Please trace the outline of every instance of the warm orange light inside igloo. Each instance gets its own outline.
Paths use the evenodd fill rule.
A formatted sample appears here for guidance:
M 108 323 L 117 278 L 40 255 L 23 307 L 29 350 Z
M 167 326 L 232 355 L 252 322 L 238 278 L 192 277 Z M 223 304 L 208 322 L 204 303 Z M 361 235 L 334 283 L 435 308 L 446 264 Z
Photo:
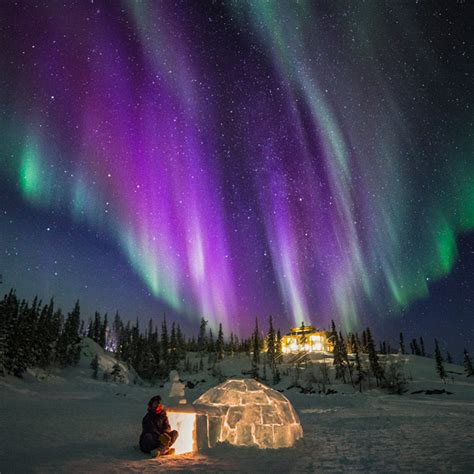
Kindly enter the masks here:
M 173 430 L 178 430 L 179 435 L 176 441 L 172 446 L 175 450 L 175 454 L 183 454 L 195 452 L 197 450 L 196 435 L 196 412 L 191 408 L 180 408 L 169 408 L 167 412 L 170 424 Z

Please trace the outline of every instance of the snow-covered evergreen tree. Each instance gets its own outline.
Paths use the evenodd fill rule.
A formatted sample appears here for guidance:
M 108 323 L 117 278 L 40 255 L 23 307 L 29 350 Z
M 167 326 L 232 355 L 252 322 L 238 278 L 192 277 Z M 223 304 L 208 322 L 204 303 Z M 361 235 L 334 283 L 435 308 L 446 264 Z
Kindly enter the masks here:
M 258 380 L 260 376 L 259 373 L 259 367 L 261 347 L 258 323 L 258 319 L 256 319 L 256 323 L 254 332 L 252 336 L 252 342 L 251 346 L 252 356 L 252 364 L 251 369 L 252 377 Z
M 123 375 L 122 370 L 118 361 L 116 361 L 112 368 L 112 370 L 110 374 L 111 377 L 113 382 L 118 383 L 123 383 Z
M 341 343 L 334 321 L 331 321 L 331 338 L 333 345 L 333 364 L 335 368 L 335 379 L 342 379 L 344 383 L 346 382 L 345 375 L 345 368 L 342 350 L 343 343 Z
M 219 329 L 218 336 L 216 342 L 216 351 L 218 360 L 222 360 L 224 357 L 224 338 L 222 326 L 222 323 L 219 324 Z
M 276 346 L 275 350 L 276 354 L 275 355 L 276 361 L 280 363 L 282 359 L 282 338 L 280 329 L 278 329 L 277 332 L 276 342 Z
M 179 360 L 177 342 L 176 325 L 174 321 L 172 324 L 170 339 L 169 350 L 169 366 L 170 370 L 174 370 L 177 369 L 178 364 Z
M 169 370 L 169 341 L 167 324 L 166 320 L 166 316 L 164 316 L 162 324 L 161 337 L 161 360 L 165 370 L 167 373 Z
M 420 339 L 420 355 L 424 357 L 426 356 L 425 348 L 424 343 L 423 337 L 420 336 L 419 341 Z
M 447 375 L 443 364 L 443 360 L 437 339 L 435 339 L 435 352 L 436 370 L 440 378 L 445 382 L 446 377 Z
M 365 373 L 362 367 L 359 344 L 358 341 L 357 335 L 356 334 L 354 349 L 355 349 L 354 356 L 355 363 L 356 377 L 355 383 L 359 386 L 359 392 L 362 392 L 362 385 L 365 378 Z
M 464 368 L 465 372 L 468 377 L 474 375 L 474 370 L 473 366 L 472 361 L 468 352 L 465 348 L 463 353 L 464 357 L 463 361 L 464 365 Z
M 97 353 L 92 359 L 90 364 L 90 368 L 93 370 L 92 377 L 95 379 L 99 378 L 98 377 L 99 361 Z
M 92 327 L 92 338 L 96 343 L 100 344 L 101 321 L 101 317 L 99 312 L 96 311 L 94 317 L 94 321 Z
M 375 348 L 375 344 L 371 332 L 369 328 L 366 329 L 367 346 L 369 362 L 370 369 L 376 380 L 377 386 L 379 386 L 384 376 L 383 368 L 380 363 L 379 358 L 377 354 Z
M 276 357 L 276 336 L 275 331 L 273 325 L 273 318 L 270 314 L 269 319 L 269 326 L 267 335 L 266 339 L 267 349 L 267 357 L 269 365 L 273 373 L 275 371 Z
M 206 329 L 208 322 L 203 318 L 201 318 L 198 337 L 197 342 L 197 348 L 199 352 L 205 352 L 207 349 L 207 342 Z
M 107 343 L 108 323 L 108 317 L 107 312 L 104 316 L 104 320 L 103 321 L 101 325 L 100 323 L 99 335 L 99 339 L 98 343 L 103 349 L 107 349 Z
M 184 360 L 186 357 L 186 342 L 179 323 L 178 323 L 176 327 L 176 340 L 177 348 L 178 360 Z
M 343 336 L 341 332 L 339 332 L 339 345 L 340 355 L 343 362 L 344 366 L 347 370 L 349 374 L 349 379 L 352 385 L 354 385 L 353 378 L 353 366 L 348 356 L 348 355 L 345 342 Z M 345 382 L 345 377 L 344 380 Z

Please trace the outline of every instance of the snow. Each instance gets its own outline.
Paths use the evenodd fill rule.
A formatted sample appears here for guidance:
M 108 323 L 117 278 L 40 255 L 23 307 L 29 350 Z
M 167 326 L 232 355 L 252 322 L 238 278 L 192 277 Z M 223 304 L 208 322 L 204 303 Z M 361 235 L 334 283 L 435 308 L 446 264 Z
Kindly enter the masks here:
M 213 447 L 219 443 L 226 442 L 236 446 L 257 446 L 261 448 L 283 448 L 293 446 L 296 441 L 304 435 L 297 415 L 289 400 L 280 393 L 252 379 L 242 380 L 231 379 L 221 384 L 211 388 L 198 398 L 194 403 L 198 413 L 198 437 L 207 436 L 207 447 Z M 199 426 L 203 427 L 204 434 L 199 432 Z M 199 424 L 200 417 L 205 418 Z
M 89 338 L 84 338 L 81 344 L 82 350 L 80 362 L 77 368 L 82 369 L 82 373 L 87 374 L 87 377 L 90 378 L 90 363 L 93 357 L 97 355 L 99 364 L 99 378 L 103 378 L 104 374 L 110 375 L 115 364 L 118 363 L 120 370 L 120 377 L 121 383 L 130 384 L 141 382 L 140 378 L 136 373 L 134 369 L 129 367 L 123 362 L 116 360 L 113 354 L 107 352 L 91 339 Z
M 128 383 L 120 384 L 91 379 L 88 354 L 77 368 L 50 372 L 30 371 L 24 381 L 11 377 L 0 377 L 0 469 L 1 473 L 46 472 L 149 472 L 158 470 L 188 472 L 261 472 L 265 471 L 292 472 L 340 472 L 348 470 L 374 472 L 474 472 L 473 438 L 474 400 L 474 377 L 465 377 L 461 366 L 446 364 L 450 379 L 445 384 L 437 378 L 434 360 L 415 356 L 402 356 L 407 374 L 411 379 L 406 395 L 397 396 L 375 389 L 365 391 L 361 394 L 348 385 L 334 384 L 329 387 L 338 392 L 331 395 L 303 394 L 297 389 L 287 389 L 294 382 L 291 370 L 277 387 L 290 400 L 300 419 L 305 434 L 293 447 L 277 450 L 237 447 L 224 444 L 198 453 L 150 460 L 136 448 L 147 401 L 154 395 L 162 393 L 163 388 L 132 384 L 137 375 L 123 367 Z M 181 373 L 183 380 L 199 381 L 195 388 L 186 390 L 186 398 L 192 402 L 211 387 L 218 385 L 219 381 L 207 370 L 191 376 Z M 226 358 L 219 369 L 222 374 L 237 377 L 250 367 L 250 360 L 245 355 Z M 453 393 L 437 395 L 415 394 L 410 392 L 428 389 L 444 389 Z M 112 355 L 100 352 L 100 357 L 113 359 Z M 287 369 L 281 366 L 282 375 Z M 98 350 L 92 346 L 91 352 Z

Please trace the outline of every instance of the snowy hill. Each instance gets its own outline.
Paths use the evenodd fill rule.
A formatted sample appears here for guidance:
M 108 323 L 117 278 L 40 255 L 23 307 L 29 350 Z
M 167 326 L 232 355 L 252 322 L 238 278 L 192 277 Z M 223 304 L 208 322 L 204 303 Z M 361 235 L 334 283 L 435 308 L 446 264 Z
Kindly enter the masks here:
M 281 364 L 282 381 L 276 386 L 293 404 L 302 422 L 304 437 L 293 448 L 278 450 L 221 447 L 197 454 L 150 460 L 136 449 L 146 403 L 151 396 L 160 393 L 167 400 L 168 383 L 152 387 L 139 383 L 135 372 L 123 365 L 124 383 L 105 382 L 91 378 L 90 362 L 97 353 L 101 373 L 110 371 L 115 362 L 114 357 L 89 340 L 84 340 L 79 367 L 43 374 L 30 372 L 25 379 L 0 378 L 0 472 L 134 472 L 158 468 L 165 471 L 206 472 L 262 472 L 272 470 L 283 472 L 329 472 L 350 470 L 373 472 L 446 472 L 473 472 L 474 456 L 472 448 L 474 409 L 474 377 L 466 378 L 461 366 L 445 364 L 449 377 L 446 384 L 436 376 L 434 359 L 408 355 L 388 356 L 399 361 L 408 379 L 405 395 L 400 396 L 375 388 L 360 393 L 350 385 L 335 383 L 331 367 L 331 395 L 319 394 L 319 365 L 324 361 L 316 359 L 298 374 L 299 384 L 295 384 L 295 370 L 289 365 Z M 225 377 L 244 377 L 250 368 L 250 360 L 244 354 L 236 354 L 208 368 L 207 359 L 203 361 L 204 370 L 190 374 L 181 372 L 181 378 L 187 384 L 186 397 L 191 402 Z M 304 394 L 300 387 L 312 384 L 314 394 Z M 188 354 L 192 365 L 201 362 L 197 354 Z
M 117 360 L 113 354 L 106 351 L 90 338 L 83 338 L 81 345 L 81 359 L 78 365 L 81 375 L 88 377 L 90 377 L 91 371 L 91 361 L 96 355 L 98 358 L 98 379 L 103 379 L 105 373 L 109 378 L 114 366 L 116 363 L 120 369 L 119 374 L 120 383 L 129 385 L 132 384 L 142 383 L 141 379 L 132 367 L 128 367 L 124 362 Z
M 106 351 L 90 338 L 83 338 L 81 342 L 81 357 L 78 365 L 74 367 L 62 368 L 55 367 L 45 370 L 37 368 L 28 368 L 26 372 L 23 376 L 23 382 L 32 383 L 39 381 L 54 385 L 67 383 L 70 384 L 96 384 L 101 383 L 104 379 L 104 373 L 106 379 L 112 379 L 111 374 L 116 363 L 119 367 L 117 379 L 122 384 L 129 385 L 142 384 L 143 382 L 134 369 L 123 362 L 116 359 L 114 354 Z M 92 379 L 91 361 L 97 355 L 98 365 L 98 375 L 97 380 Z M 8 380 L 17 380 L 14 378 L 8 378 Z M 3 381 L 0 377 L 0 383 Z

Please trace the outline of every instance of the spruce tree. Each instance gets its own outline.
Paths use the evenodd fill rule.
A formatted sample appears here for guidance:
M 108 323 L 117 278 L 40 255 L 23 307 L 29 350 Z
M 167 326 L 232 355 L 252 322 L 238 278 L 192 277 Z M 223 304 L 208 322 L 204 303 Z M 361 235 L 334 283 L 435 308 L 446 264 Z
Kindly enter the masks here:
M 169 349 L 169 366 L 171 370 L 173 370 L 177 369 L 179 359 L 178 354 L 177 342 L 176 327 L 175 322 L 173 322 L 171 331 Z
M 446 376 L 447 376 L 443 363 L 443 359 L 438 343 L 437 339 L 435 339 L 435 352 L 436 370 L 440 378 L 445 382 Z
M 349 373 L 349 378 L 352 386 L 353 384 L 354 386 L 353 377 L 353 366 L 350 360 L 349 359 L 347 351 L 345 342 L 343 336 L 341 332 L 339 332 L 339 345 L 340 355 L 343 363 L 347 369 Z M 344 383 L 345 381 L 345 377 L 343 377 Z
M 121 332 L 123 331 L 123 326 L 118 310 L 115 315 L 113 324 L 112 329 L 112 334 L 111 336 L 112 340 L 111 344 L 113 352 L 117 353 L 121 353 L 120 352 Z
M 352 352 L 350 353 L 354 354 L 356 350 L 357 341 L 356 336 L 353 332 L 350 336 L 351 342 L 351 344 Z
M 79 301 L 77 301 L 73 310 L 68 316 L 64 325 L 64 328 L 58 340 L 57 353 L 58 362 L 64 367 L 71 365 L 77 365 L 80 358 L 80 338 L 79 334 L 80 320 L 80 308 Z
M 422 337 L 420 337 L 420 355 L 424 357 L 426 356 L 425 348 L 424 346 L 424 342 Z
M 215 345 L 213 332 L 211 327 L 209 330 L 208 345 L 208 346 L 207 350 L 209 354 L 213 354 L 215 351 Z
M 120 332 L 117 350 L 117 354 L 121 360 L 126 361 L 124 362 L 129 362 L 131 354 L 131 325 L 129 320 L 124 328 L 123 326 Z
M 147 343 L 151 345 L 153 337 L 154 333 L 153 322 L 151 318 L 149 320 L 147 333 L 146 335 Z
M 163 362 L 166 374 L 169 370 L 169 342 L 168 331 L 167 326 L 166 317 L 165 315 L 162 323 L 161 340 L 161 359 Z
M 199 352 L 205 352 L 207 349 L 207 342 L 206 329 L 208 322 L 208 321 L 203 318 L 201 318 L 198 337 L 197 342 L 197 348 Z
M 355 353 L 354 351 L 355 361 L 355 367 L 357 376 L 356 381 L 356 382 L 359 386 L 359 391 L 362 392 L 362 384 L 365 377 L 364 370 L 363 372 L 360 356 L 359 344 L 357 342 L 357 337 L 356 340 L 356 344 L 354 345 Z
M 86 333 L 86 337 L 91 338 L 92 340 L 93 334 L 93 323 L 91 318 L 89 317 Z
M 80 350 L 81 352 L 80 343 L 81 339 L 79 334 L 80 324 L 80 308 L 79 301 L 77 301 L 74 308 L 72 313 L 70 313 L 70 324 L 69 328 L 70 334 L 69 339 L 70 337 L 69 360 L 71 365 L 78 365 L 80 358 Z
M 219 326 L 219 330 L 217 339 L 216 344 L 216 348 L 217 356 L 218 360 L 222 360 L 224 356 L 224 337 L 223 332 L 222 325 L 220 322 Z
M 356 343 L 359 351 L 360 354 L 361 350 L 361 342 L 359 336 L 359 335 L 356 331 L 355 336 L 355 345 Z
M 94 321 L 92 331 L 92 339 L 97 343 L 99 343 L 100 339 L 101 325 L 101 318 L 100 313 L 96 311 L 94 317 Z
M 119 363 L 116 361 L 112 368 L 110 375 L 112 377 L 112 381 L 116 383 L 122 383 L 123 381 L 123 376 L 121 368 Z
M 139 324 L 138 318 L 137 317 L 135 324 L 132 328 L 131 332 L 130 353 L 130 362 L 133 367 L 138 370 L 141 362 L 142 354 L 142 348 L 143 350 L 141 339 Z
M 178 360 L 184 360 L 186 357 L 186 345 L 185 338 L 181 330 L 179 323 L 178 322 L 176 329 L 176 338 L 177 346 Z
M 447 363 L 452 364 L 453 362 L 452 356 L 451 355 L 449 351 L 447 351 L 446 354 L 446 359 Z
M 367 347 L 368 352 L 369 364 L 370 368 L 376 380 L 377 386 L 379 386 L 384 376 L 382 367 L 375 349 L 375 344 L 373 339 L 369 328 L 366 329 Z
M 26 355 L 27 353 L 26 362 L 28 367 L 37 366 L 42 342 L 38 336 L 39 332 L 39 321 L 42 303 L 36 296 L 30 309 L 25 315 L 26 320 L 25 323 L 25 330 L 23 336 L 23 343 L 26 349 Z
M 260 351 L 261 351 L 259 331 L 258 324 L 258 319 L 256 319 L 256 323 L 254 332 L 252 338 L 252 366 L 251 371 L 253 379 L 259 379 L 259 373 Z
M 464 369 L 467 377 L 473 376 L 474 374 L 474 370 L 473 366 L 472 361 L 468 352 L 465 348 L 464 350 Z
M 98 377 L 99 361 L 97 353 L 92 359 L 90 364 L 90 368 L 91 368 L 93 372 L 92 377 L 95 379 L 99 378 Z
M 61 337 L 61 333 L 64 325 L 64 317 L 61 309 L 59 308 L 54 311 L 51 323 L 49 329 L 51 335 L 52 345 L 53 349 L 51 355 L 51 362 L 55 361 L 59 361 L 59 349 Z
M 368 352 L 368 343 L 366 331 L 363 331 L 362 334 L 362 344 L 361 349 L 360 347 L 361 352 L 366 353 Z
M 0 376 L 5 376 L 7 373 L 6 363 L 7 345 L 7 326 L 6 324 L 7 320 L 3 312 L 2 304 L 0 301 Z
M 26 324 L 27 326 L 27 320 L 25 316 L 26 312 L 29 310 L 28 306 L 20 306 L 17 322 L 12 333 L 12 337 L 11 344 L 9 349 L 11 350 L 10 355 L 11 366 L 10 373 L 17 377 L 22 378 L 23 374 L 28 369 L 28 345 L 30 341 L 25 336 L 27 333 Z
M 108 348 L 107 347 L 107 342 L 108 322 L 108 317 L 107 312 L 104 316 L 104 318 L 103 322 L 100 326 L 99 335 L 99 345 L 104 349 Z
M 44 369 L 48 367 L 53 362 L 55 344 L 58 337 L 58 328 L 54 316 L 54 302 L 51 298 L 49 305 L 45 305 L 41 313 L 38 330 L 40 339 L 41 339 L 42 343 L 40 347 L 38 358 L 38 366 Z
M 421 351 L 417 341 L 414 337 L 410 345 L 412 353 L 413 354 L 419 356 L 421 356 Z
M 275 353 L 276 361 L 280 363 L 282 359 L 282 338 L 280 329 L 277 330 L 276 344 Z
M 273 319 L 270 314 L 269 321 L 269 327 L 267 335 L 267 358 L 270 367 L 273 373 L 275 369 L 276 355 L 276 336 L 275 331 L 273 325 Z
M 234 345 L 233 343 L 234 352 L 239 352 L 240 348 L 240 341 L 238 336 L 236 335 L 234 335 Z
M 336 329 L 334 321 L 332 321 L 331 324 L 332 329 L 331 330 L 331 338 L 333 345 L 333 364 L 335 368 L 335 377 L 338 381 L 338 379 L 342 379 L 344 383 L 346 382 L 345 375 L 345 369 L 343 357 L 342 346 L 339 336 Z

